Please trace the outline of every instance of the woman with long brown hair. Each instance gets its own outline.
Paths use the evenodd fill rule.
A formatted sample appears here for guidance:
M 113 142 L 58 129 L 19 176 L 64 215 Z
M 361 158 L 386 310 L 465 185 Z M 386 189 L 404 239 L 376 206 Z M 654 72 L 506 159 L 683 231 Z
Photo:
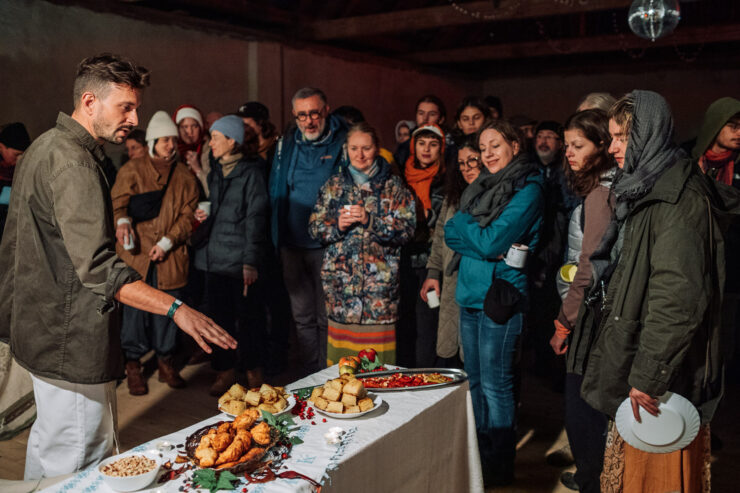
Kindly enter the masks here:
M 593 339 L 595 327 L 580 331 L 574 331 L 579 310 L 591 283 L 592 271 L 590 256 L 599 245 L 612 216 L 612 198 L 610 187 L 615 168 L 614 160 L 608 153 L 610 138 L 607 115 L 602 110 L 586 110 L 574 114 L 567 121 L 565 127 L 565 156 L 563 166 L 572 192 L 583 199 L 583 203 L 574 210 L 569 228 L 568 257 L 577 263 L 577 269 L 563 301 L 558 317 L 554 322 L 556 331 L 549 342 L 557 355 L 566 354 L 565 415 L 565 425 L 577 468 L 574 478 L 563 477 L 563 483 L 575 480 L 581 492 L 598 492 L 600 488 L 599 477 L 602 466 L 607 417 L 590 406 L 580 397 L 580 386 Z

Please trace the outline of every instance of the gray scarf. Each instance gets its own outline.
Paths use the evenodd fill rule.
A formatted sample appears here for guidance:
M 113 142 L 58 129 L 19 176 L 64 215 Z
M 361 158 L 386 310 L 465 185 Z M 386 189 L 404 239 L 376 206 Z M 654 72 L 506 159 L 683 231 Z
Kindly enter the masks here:
M 522 178 L 538 173 L 538 166 L 529 160 L 526 153 L 520 152 L 511 162 L 501 170 L 492 175 L 484 166 L 479 177 L 464 189 L 460 199 L 460 211 L 471 215 L 478 223 L 481 228 L 485 228 L 502 213 L 516 192 L 515 186 Z M 461 256 L 456 252 L 446 268 L 446 275 L 452 275 L 458 268 Z
M 612 187 L 616 200 L 615 214 L 607 228 L 600 244 L 591 257 L 594 278 L 598 285 L 602 280 L 608 282 L 604 275 L 611 263 L 617 260 L 619 255 L 612 255 L 612 250 L 617 241 L 621 227 L 636 203 L 650 192 L 661 175 L 686 154 L 673 141 L 674 126 L 670 107 L 663 97 L 652 91 L 635 90 L 631 93 L 635 101 L 630 133 L 625 156 L 623 168 L 616 173 Z

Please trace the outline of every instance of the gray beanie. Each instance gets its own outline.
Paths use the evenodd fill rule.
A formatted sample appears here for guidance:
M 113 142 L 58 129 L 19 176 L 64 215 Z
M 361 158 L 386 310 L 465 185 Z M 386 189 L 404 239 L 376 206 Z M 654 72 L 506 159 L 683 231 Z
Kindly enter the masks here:
M 241 118 L 235 115 L 227 115 L 215 121 L 210 128 L 210 132 L 218 131 L 228 138 L 235 140 L 239 146 L 243 145 L 244 137 L 244 124 Z

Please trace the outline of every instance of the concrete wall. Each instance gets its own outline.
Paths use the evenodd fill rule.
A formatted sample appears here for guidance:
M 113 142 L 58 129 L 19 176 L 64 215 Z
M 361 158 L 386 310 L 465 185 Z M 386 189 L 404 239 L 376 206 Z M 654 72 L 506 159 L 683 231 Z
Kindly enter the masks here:
M 361 108 L 369 121 L 377 127 L 387 147 L 394 149 L 393 129 L 398 119 L 413 119 L 414 102 L 422 93 L 433 92 L 441 96 L 452 109 L 465 93 L 479 88 L 480 84 L 384 66 L 376 61 L 344 58 L 272 42 L 248 41 L 242 37 L 143 21 L 112 14 L 95 12 L 79 7 L 67 7 L 38 0 L 0 0 L 0 95 L 0 122 L 24 121 L 33 139 L 53 125 L 58 111 L 72 112 L 72 86 L 76 65 L 86 56 L 105 51 L 124 54 L 132 57 L 152 72 L 152 85 L 145 92 L 140 114 L 140 127 L 144 129 L 153 112 L 162 109 L 171 112 L 182 103 L 194 104 L 204 111 L 232 112 L 246 100 L 259 99 L 269 107 L 274 121 L 280 129 L 288 121 L 290 96 L 301 86 L 312 85 L 320 87 L 327 93 L 331 107 L 350 104 Z M 122 152 L 121 146 L 108 146 L 111 155 Z
M 630 73 L 576 74 L 568 76 L 534 76 L 526 78 L 496 78 L 484 82 L 484 93 L 498 95 L 503 100 L 505 115 L 510 116 L 522 113 L 538 120 L 550 119 L 562 122 L 573 112 L 583 96 L 590 92 L 608 92 L 618 97 L 634 89 L 644 89 L 656 91 L 663 95 L 672 107 L 676 128 L 677 140 L 681 142 L 694 137 L 708 105 L 715 100 L 724 96 L 740 97 L 740 69 L 727 67 L 721 70 L 697 70 L 690 64 L 677 61 L 676 68 L 650 72 L 641 72 L 635 63 L 635 70 Z

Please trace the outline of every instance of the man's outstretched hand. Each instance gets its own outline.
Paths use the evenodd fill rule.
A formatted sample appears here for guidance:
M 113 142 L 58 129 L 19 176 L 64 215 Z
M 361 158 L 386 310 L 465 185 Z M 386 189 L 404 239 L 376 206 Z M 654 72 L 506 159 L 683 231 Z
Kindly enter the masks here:
M 206 341 L 214 344 L 224 349 L 236 349 L 237 345 L 237 341 L 232 337 L 222 328 L 215 323 L 212 319 L 184 304 L 176 310 L 173 318 L 174 322 L 186 333 L 191 336 L 206 353 L 212 353 L 212 350 Z

